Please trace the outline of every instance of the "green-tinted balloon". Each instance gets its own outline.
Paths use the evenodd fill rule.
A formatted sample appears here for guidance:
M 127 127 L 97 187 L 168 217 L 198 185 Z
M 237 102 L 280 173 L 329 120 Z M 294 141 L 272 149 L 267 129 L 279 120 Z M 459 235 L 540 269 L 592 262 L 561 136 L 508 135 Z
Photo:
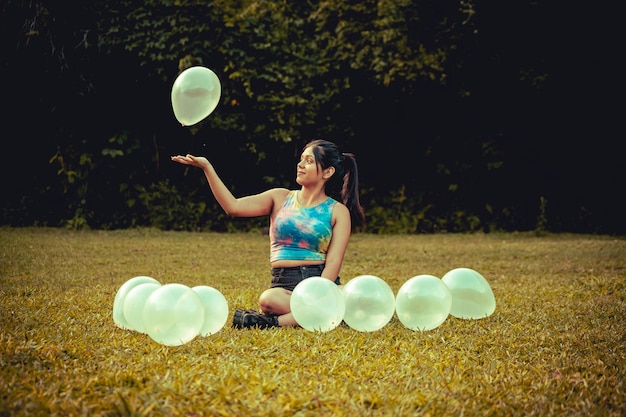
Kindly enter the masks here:
M 343 290 L 345 301 L 345 314 L 343 319 L 345 323 L 355 330 L 366 332 L 370 332 L 378 330 L 385 326 L 393 317 L 395 310 L 395 296 L 393 291 L 385 281 L 377 276 L 369 275 L 363 275 L 355 277 L 344 285 Z
M 327 332 L 337 327 L 341 322 L 345 313 L 345 301 L 342 292 L 334 282 L 328 279 L 321 277 L 310 277 L 302 281 L 295 287 L 290 299 L 290 307 L 294 318 L 301 327 L 309 331 L 320 332 Z
M 214 334 L 220 331 L 224 326 L 228 318 L 229 313 L 227 300 L 220 291 L 210 286 L 196 286 L 192 288 L 199 296 L 203 305 L 205 314 L 204 319 L 204 323 L 199 333 L 202 336 L 206 336 Z
M 187 286 L 174 283 L 164 285 L 154 291 L 146 301 L 143 310 L 143 321 L 147 334 L 158 343 L 169 346 L 176 346 L 184 344 L 195 338 L 199 333 L 203 325 L 205 317 L 204 307 L 200 298 L 196 292 Z
M 452 303 L 452 297 L 449 290 L 439 277 L 428 275 L 419 275 L 411 278 L 404 283 L 399 290 L 396 299 L 396 311 L 398 318 L 404 326 L 412 330 L 418 330 L 423 331 L 435 329 L 443 323 L 448 317 Z
M 178 75 L 172 87 L 171 96 L 172 107 L 176 118 L 183 126 L 190 126 L 196 124 L 210 115 L 218 105 L 221 94 L 221 85 L 218 77 L 213 71 L 205 67 L 199 66 L 195 66 L 187 69 Z
M 155 279 L 148 276 L 136 276 L 126 281 L 117 291 L 114 299 L 113 310 L 113 319 L 115 324 L 119 327 L 125 329 L 131 329 L 124 317 L 123 306 L 124 308 L 124 301 L 129 291 L 138 285 L 145 283 L 152 283 L 161 284 Z
M 473 269 L 465 268 L 456 268 L 446 273 L 441 279 L 449 289 L 452 295 L 452 306 L 450 314 L 458 318 L 469 319 L 481 319 L 489 316 L 495 311 L 496 303 L 492 289 L 486 279 L 479 273 Z
M 144 305 L 149 296 L 157 289 L 161 287 L 161 284 L 147 282 L 136 286 L 129 291 L 124 301 L 124 305 L 123 309 L 124 313 L 124 317 L 129 329 L 142 333 L 146 333 L 146 330 L 143 321 L 142 313 Z

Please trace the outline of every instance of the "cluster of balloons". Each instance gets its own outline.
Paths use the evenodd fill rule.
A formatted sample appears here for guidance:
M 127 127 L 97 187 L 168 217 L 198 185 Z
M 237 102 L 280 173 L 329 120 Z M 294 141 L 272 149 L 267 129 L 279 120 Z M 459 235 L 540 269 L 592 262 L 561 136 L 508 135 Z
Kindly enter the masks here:
M 169 346 L 177 346 L 187 343 L 199 335 L 206 336 L 217 333 L 225 325 L 228 315 L 228 305 L 224 296 L 215 288 L 208 286 L 198 286 L 191 288 L 183 284 L 173 283 L 163 285 L 154 278 L 146 276 L 137 276 L 126 281 L 118 290 L 114 299 L 113 312 L 113 318 L 116 325 L 121 328 L 147 334 L 158 343 Z
M 171 100 L 174 114 L 178 121 L 184 126 L 191 126 L 201 121 L 210 115 L 215 109 L 219 102 L 221 94 L 221 86 L 220 81 L 216 74 L 208 68 L 201 66 L 193 66 L 181 72 L 175 80 L 171 93 Z
M 389 322 L 395 313 L 402 324 L 409 329 L 422 331 L 431 330 L 441 325 L 450 315 L 465 319 L 480 319 L 490 316 L 495 310 L 495 297 L 487 280 L 477 271 L 467 268 L 456 268 L 446 273 L 441 279 L 432 275 L 418 275 L 411 278 L 402 285 L 396 295 L 384 280 L 372 275 L 362 275 L 352 279 L 342 289 L 329 280 L 321 277 L 313 277 L 305 280 L 296 286 L 291 296 L 290 305 L 293 316 L 300 326 L 307 330 L 324 332 L 334 329 L 343 321 L 352 328 L 359 331 L 368 332 L 379 330 Z
M 431 330 L 441 325 L 450 315 L 464 319 L 480 319 L 490 316 L 495 310 L 496 304 L 494 294 L 487 280 L 477 271 L 467 268 L 456 268 L 446 273 L 441 279 L 432 275 L 417 275 L 407 280 L 395 294 L 385 280 L 373 275 L 362 275 L 354 278 L 341 288 L 326 278 L 312 277 L 302 281 L 295 288 L 289 301 L 293 317 L 301 327 L 309 331 L 326 332 L 335 328 L 343 322 L 353 329 L 364 332 L 373 332 L 386 326 L 395 314 L 406 328 L 422 331 Z M 224 327 L 229 313 L 227 300 L 217 289 L 209 286 L 190 287 L 176 283 L 163 285 L 153 277 L 137 276 L 126 281 L 117 291 L 113 307 L 113 320 L 118 327 L 147 334 L 158 343 L 170 346 L 183 345 L 198 336 L 206 336 L 217 333 Z

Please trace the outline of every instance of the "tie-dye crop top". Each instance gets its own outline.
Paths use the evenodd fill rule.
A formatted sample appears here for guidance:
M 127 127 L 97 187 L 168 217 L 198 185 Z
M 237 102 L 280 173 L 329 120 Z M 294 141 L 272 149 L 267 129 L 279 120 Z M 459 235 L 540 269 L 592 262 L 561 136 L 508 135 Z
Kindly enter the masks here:
M 329 198 L 320 204 L 309 208 L 301 206 L 297 199 L 297 191 L 290 191 L 270 226 L 270 262 L 281 260 L 325 260 L 332 234 L 332 210 L 337 201 Z

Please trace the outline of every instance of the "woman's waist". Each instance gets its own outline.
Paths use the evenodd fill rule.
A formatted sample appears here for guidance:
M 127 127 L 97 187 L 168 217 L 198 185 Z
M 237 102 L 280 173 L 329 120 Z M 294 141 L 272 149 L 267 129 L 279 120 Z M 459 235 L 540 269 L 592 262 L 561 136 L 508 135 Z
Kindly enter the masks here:
M 271 267 L 274 268 L 295 269 L 304 266 L 318 266 L 323 268 L 325 261 L 321 260 L 278 260 L 271 262 Z

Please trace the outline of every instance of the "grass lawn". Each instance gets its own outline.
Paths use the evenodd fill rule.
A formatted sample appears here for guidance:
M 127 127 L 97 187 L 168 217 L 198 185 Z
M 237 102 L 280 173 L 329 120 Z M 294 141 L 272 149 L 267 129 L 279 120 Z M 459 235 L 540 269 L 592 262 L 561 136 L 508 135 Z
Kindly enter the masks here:
M 144 230 L 78 232 L 48 228 L 0 229 L 0 416 L 144 416 L 374 416 L 508 415 L 626 416 L 626 239 L 604 236 L 557 235 L 537 237 L 527 234 L 382 236 L 354 234 L 341 275 L 344 283 L 361 274 L 375 275 L 385 280 L 395 293 L 408 278 L 422 274 L 441 276 L 458 266 L 478 270 L 491 284 L 497 303 L 494 315 L 477 321 L 450 317 L 438 328 L 423 332 L 406 329 L 395 316 L 388 325 L 375 332 L 359 332 L 344 325 L 323 333 L 294 328 L 237 331 L 229 326 L 234 307 L 256 308 L 257 297 L 269 284 L 268 237 L 258 234 L 230 234 L 167 232 Z M 220 290 L 229 303 L 230 317 L 225 327 L 217 333 L 174 347 L 161 346 L 147 335 L 118 328 L 112 320 L 113 300 L 120 285 L 138 274 L 152 276 L 163 284 L 208 285 Z

